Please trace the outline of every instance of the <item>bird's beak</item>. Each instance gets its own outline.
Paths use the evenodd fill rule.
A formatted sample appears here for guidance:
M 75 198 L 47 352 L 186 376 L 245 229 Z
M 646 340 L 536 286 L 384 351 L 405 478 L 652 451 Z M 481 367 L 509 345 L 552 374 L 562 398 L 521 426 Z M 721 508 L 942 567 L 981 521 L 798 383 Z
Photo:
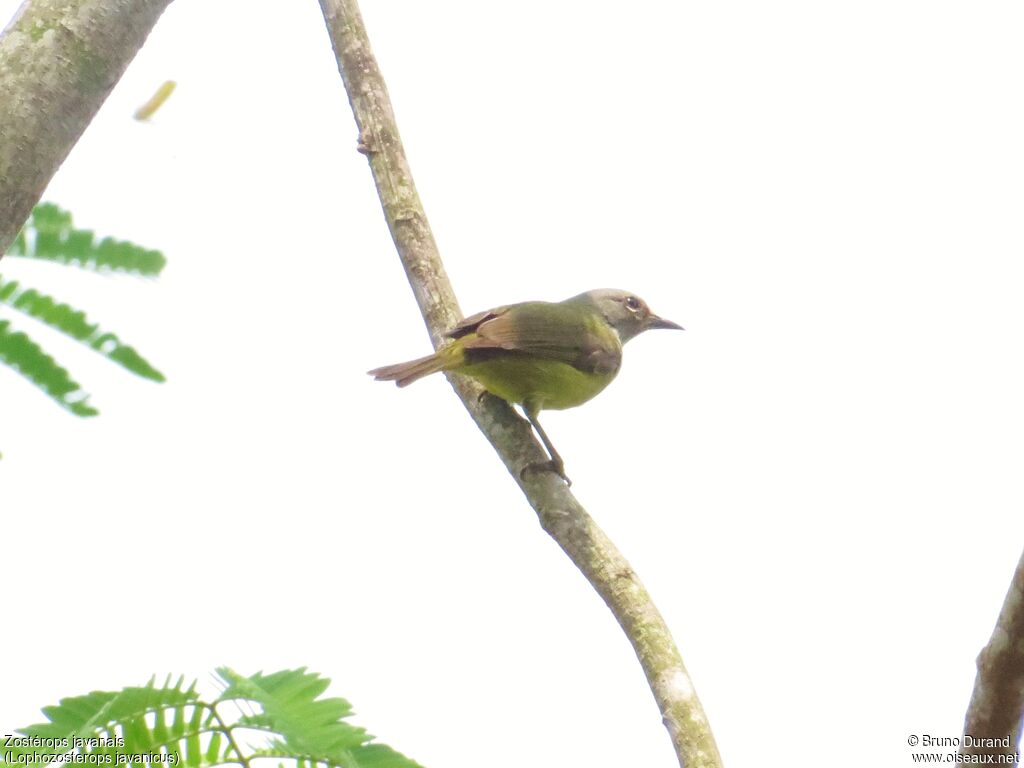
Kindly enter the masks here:
M 669 329 L 684 330 L 684 328 L 676 323 L 653 314 L 648 316 L 645 325 L 646 329 Z

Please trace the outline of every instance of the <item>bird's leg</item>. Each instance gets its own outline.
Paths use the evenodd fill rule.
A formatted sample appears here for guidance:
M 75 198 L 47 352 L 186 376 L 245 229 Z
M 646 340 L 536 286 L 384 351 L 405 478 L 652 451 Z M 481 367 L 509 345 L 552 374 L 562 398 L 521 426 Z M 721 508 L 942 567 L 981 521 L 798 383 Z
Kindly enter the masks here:
M 524 413 L 540 439 L 550 457 L 550 461 L 527 465 L 521 472 L 521 476 L 528 471 L 548 470 L 553 472 L 559 476 L 566 482 L 567 486 L 571 486 L 572 482 L 565 473 L 563 460 L 557 452 L 537 419 L 537 410 L 524 406 Z
M 527 472 L 532 471 L 552 471 L 564 480 L 569 487 L 573 483 L 565 474 L 563 461 L 537 420 L 537 410 L 523 406 L 523 411 L 542 442 L 550 458 L 550 461 L 530 463 L 520 471 L 520 478 L 524 479 Z M 503 399 L 485 389 L 478 396 L 477 400 L 480 404 L 485 400 L 491 398 L 509 404 Z

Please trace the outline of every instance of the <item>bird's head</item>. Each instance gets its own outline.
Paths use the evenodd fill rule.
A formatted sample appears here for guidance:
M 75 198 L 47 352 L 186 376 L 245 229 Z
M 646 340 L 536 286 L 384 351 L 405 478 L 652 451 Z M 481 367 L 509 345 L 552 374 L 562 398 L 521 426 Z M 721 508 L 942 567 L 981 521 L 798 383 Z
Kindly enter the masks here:
M 643 300 L 634 294 L 616 289 L 599 289 L 584 293 L 571 300 L 583 302 L 595 307 L 618 334 L 623 344 L 644 331 L 658 328 L 684 330 L 680 325 L 654 314 Z

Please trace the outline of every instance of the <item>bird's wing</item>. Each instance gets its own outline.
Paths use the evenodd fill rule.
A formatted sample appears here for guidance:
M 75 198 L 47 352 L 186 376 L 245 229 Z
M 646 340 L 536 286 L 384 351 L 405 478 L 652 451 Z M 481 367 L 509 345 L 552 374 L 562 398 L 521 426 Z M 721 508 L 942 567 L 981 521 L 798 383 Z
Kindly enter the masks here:
M 508 307 L 500 307 L 493 309 L 477 313 L 462 320 L 450 330 L 446 334 L 449 338 L 456 339 L 467 335 L 476 332 L 478 327 L 484 322 L 500 315 L 508 310 Z
M 616 333 L 603 319 L 560 304 L 531 303 L 512 305 L 478 314 L 466 319 L 449 334 L 455 338 L 466 337 L 462 347 L 468 352 L 492 350 L 510 351 L 562 362 L 588 373 L 608 374 L 617 370 L 621 361 L 621 344 Z

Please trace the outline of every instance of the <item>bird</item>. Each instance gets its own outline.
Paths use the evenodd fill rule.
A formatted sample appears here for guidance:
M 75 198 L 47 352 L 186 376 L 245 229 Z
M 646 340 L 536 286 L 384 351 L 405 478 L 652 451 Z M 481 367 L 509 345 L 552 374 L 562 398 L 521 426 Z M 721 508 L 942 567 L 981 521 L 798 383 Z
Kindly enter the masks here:
M 393 381 L 401 388 L 436 372 L 452 372 L 473 378 L 489 393 L 513 405 L 519 405 L 547 451 L 550 460 L 523 468 L 521 479 L 529 469 L 552 471 L 570 485 L 563 461 L 537 419 L 540 411 L 572 408 L 585 403 L 607 388 L 621 368 L 623 344 L 650 329 L 684 329 L 679 324 L 655 315 L 637 294 L 615 289 L 590 290 L 560 302 L 530 301 L 502 306 L 469 316 L 445 334 L 450 341 L 432 354 L 406 362 L 375 368 L 367 373 L 380 381 Z

